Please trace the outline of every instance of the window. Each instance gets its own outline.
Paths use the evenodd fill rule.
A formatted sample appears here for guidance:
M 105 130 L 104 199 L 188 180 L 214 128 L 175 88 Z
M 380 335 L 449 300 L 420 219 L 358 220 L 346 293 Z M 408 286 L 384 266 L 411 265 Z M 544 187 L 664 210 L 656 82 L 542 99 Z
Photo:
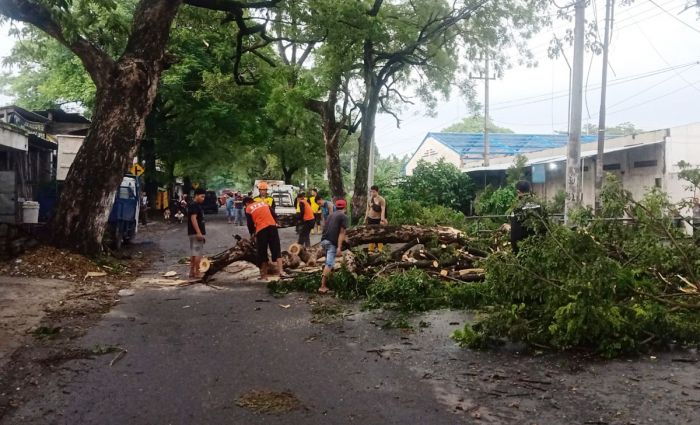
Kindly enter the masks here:
M 655 178 L 655 187 L 657 188 L 661 188 L 662 186 L 662 179 L 660 178 Z
M 634 164 L 634 168 L 654 167 L 658 166 L 657 165 L 657 160 L 647 160 L 643 161 L 635 161 Z
M 606 171 L 620 170 L 621 168 L 621 167 L 620 163 L 616 163 L 614 164 L 608 164 L 603 166 L 603 170 Z

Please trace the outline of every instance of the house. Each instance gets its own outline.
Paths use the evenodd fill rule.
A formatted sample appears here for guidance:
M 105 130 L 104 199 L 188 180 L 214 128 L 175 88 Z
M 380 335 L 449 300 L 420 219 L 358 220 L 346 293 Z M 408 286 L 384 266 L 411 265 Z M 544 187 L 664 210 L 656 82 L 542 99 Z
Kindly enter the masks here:
M 441 159 L 462 169 L 474 163 L 481 165 L 483 161 L 484 145 L 484 133 L 456 133 L 430 132 L 425 137 L 406 165 L 405 170 L 406 175 L 411 175 L 419 161 L 437 162 Z M 498 157 L 505 157 L 559 147 L 566 146 L 568 136 L 559 134 L 530 134 L 495 133 L 489 134 L 490 144 L 490 159 Z M 582 143 L 595 142 L 596 136 L 582 136 Z
M 69 168 L 91 122 L 78 114 L 67 113 L 60 110 L 32 111 L 13 105 L 0 108 L 0 222 L 16 222 L 19 218 L 18 207 L 23 201 L 38 200 L 46 193 L 52 193 L 54 198 L 57 190 L 56 182 L 65 178 L 65 172 L 57 172 Z M 71 153 L 62 157 L 59 153 L 67 150 Z
M 609 139 L 605 143 L 603 168 L 605 172 L 614 173 L 620 178 L 624 188 L 631 192 L 634 199 L 639 199 L 650 189 L 656 186 L 667 193 L 673 203 L 694 196 L 684 188 L 687 184 L 678 178 L 679 169 L 677 165 L 681 160 L 700 167 L 700 122 L 681 126 L 663 129 Z M 535 193 L 544 198 L 551 199 L 560 191 L 565 190 L 566 146 L 526 152 L 527 164 L 526 173 Z M 505 171 L 515 163 L 515 155 L 504 155 L 491 160 L 489 166 L 485 166 L 478 160 L 464 162 L 461 168 L 477 182 L 496 182 L 505 180 Z M 595 194 L 594 190 L 597 144 L 584 140 L 581 147 L 581 159 L 583 204 L 593 207 Z

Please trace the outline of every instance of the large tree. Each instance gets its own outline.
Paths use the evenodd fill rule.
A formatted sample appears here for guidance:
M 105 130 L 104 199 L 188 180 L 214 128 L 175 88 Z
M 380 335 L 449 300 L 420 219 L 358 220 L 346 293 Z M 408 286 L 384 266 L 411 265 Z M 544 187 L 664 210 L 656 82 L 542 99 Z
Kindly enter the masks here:
M 439 95 L 448 96 L 460 62 L 460 52 L 469 60 L 475 60 L 487 50 L 494 58 L 497 66 L 502 67 L 506 62 L 502 54 L 494 54 L 488 49 L 498 50 L 517 43 L 523 38 L 530 37 L 538 20 L 536 13 L 547 4 L 542 0 L 511 0 L 492 2 L 486 0 L 448 1 L 422 0 L 387 2 L 380 0 L 356 2 L 355 14 L 342 21 L 346 30 L 361 36 L 363 95 L 360 105 L 362 116 L 354 190 L 353 207 L 355 218 L 364 211 L 367 197 L 369 158 L 374 137 L 376 113 L 381 112 L 393 113 L 402 103 L 407 102 L 406 92 L 410 87 L 431 111 Z
M 256 26 L 247 17 L 247 9 L 274 6 L 279 0 L 261 1 L 253 3 L 229 0 L 146 0 L 121 2 L 114 0 L 0 0 L 0 14 L 7 18 L 24 22 L 42 31 L 66 47 L 81 60 L 96 88 L 93 120 L 87 136 L 68 174 L 51 227 L 52 240 L 54 244 L 89 254 L 99 252 L 115 189 L 136 153 L 145 132 L 146 119 L 153 106 L 162 71 L 172 64 L 174 58 L 166 52 L 171 26 L 182 3 L 223 11 L 240 26 L 239 41 Z M 126 6 L 131 12 L 130 29 L 121 49 L 110 49 L 114 34 L 124 22 L 115 18 L 117 8 Z

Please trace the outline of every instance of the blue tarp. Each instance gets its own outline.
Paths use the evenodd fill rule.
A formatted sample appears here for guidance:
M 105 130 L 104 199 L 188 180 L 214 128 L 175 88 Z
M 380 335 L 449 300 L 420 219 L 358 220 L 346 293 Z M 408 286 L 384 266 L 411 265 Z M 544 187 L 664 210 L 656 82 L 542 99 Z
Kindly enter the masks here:
M 526 134 L 504 133 L 490 133 L 490 155 L 514 155 L 566 146 L 568 139 L 568 135 L 548 134 Z M 483 133 L 459 133 L 429 132 L 425 138 L 431 137 L 468 159 L 478 159 L 483 158 Z M 581 143 L 590 143 L 597 141 L 597 136 L 581 136 Z

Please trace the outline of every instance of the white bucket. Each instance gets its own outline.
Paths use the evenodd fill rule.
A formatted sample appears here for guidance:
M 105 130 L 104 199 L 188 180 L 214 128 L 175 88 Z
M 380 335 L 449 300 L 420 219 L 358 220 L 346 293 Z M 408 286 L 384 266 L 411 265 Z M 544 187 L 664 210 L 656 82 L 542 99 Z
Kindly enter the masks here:
M 26 201 L 22 203 L 22 211 L 23 223 L 27 223 L 31 224 L 34 223 L 38 223 L 39 213 L 40 204 L 38 202 L 30 201 Z

